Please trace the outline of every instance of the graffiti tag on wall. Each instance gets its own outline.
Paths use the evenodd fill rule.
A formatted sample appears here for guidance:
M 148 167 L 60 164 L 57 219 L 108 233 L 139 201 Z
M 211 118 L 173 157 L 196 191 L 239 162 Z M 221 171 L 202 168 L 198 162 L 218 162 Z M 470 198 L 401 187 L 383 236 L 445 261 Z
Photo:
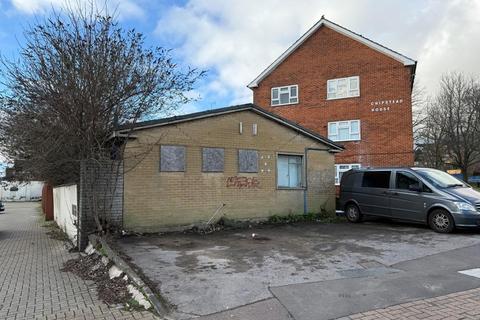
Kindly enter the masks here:
M 259 180 L 255 177 L 251 177 L 231 176 L 233 177 L 228 177 L 226 181 L 226 187 L 229 188 L 250 189 L 252 189 L 259 188 L 260 184 Z

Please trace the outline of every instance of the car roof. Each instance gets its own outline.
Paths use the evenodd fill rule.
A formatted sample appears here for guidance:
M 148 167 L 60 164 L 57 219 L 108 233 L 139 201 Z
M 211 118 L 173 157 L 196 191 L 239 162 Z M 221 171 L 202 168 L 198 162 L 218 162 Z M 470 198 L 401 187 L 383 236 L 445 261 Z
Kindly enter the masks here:
M 355 171 L 376 171 L 395 170 L 409 170 L 424 169 L 428 169 L 430 168 L 411 167 L 362 167 L 353 169 L 351 170 Z

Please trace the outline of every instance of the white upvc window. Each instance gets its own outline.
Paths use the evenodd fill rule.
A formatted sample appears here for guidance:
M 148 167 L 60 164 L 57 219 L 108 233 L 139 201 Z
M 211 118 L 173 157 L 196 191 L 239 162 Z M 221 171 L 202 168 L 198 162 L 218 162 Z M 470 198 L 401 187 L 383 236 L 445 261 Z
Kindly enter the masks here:
M 328 122 L 328 138 L 333 141 L 356 141 L 361 140 L 361 135 L 360 120 L 347 120 L 349 121 Z
M 338 164 L 336 165 L 335 166 L 335 185 L 339 185 L 343 174 L 345 172 L 352 169 L 357 169 L 361 168 L 361 165 L 359 164 Z
M 275 87 L 271 89 L 271 105 L 273 106 L 293 104 L 297 104 L 299 100 L 298 99 L 298 85 L 288 85 L 290 86 L 279 87 Z
M 280 188 L 302 188 L 303 184 L 303 156 L 297 155 L 279 154 L 277 158 L 277 186 Z
M 351 97 L 356 97 L 360 96 L 360 85 L 359 76 L 352 76 L 352 77 L 333 79 L 327 81 L 327 100 L 334 99 L 346 98 Z

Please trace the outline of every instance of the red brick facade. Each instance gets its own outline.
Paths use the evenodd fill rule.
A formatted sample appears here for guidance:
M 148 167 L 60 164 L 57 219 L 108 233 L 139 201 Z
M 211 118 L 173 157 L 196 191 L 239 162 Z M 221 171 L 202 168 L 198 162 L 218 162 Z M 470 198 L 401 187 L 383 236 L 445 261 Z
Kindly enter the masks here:
M 348 164 L 359 163 L 363 166 L 413 166 L 413 146 L 411 92 L 415 66 L 406 66 L 401 62 L 350 37 L 340 33 L 326 26 L 321 26 L 266 77 L 258 83 L 258 87 L 252 87 L 255 104 L 316 131 L 321 135 L 328 136 L 328 122 L 347 120 L 361 120 L 361 140 L 353 142 L 338 142 L 345 146 L 345 150 L 336 156 L 336 164 Z M 327 80 L 359 75 L 360 89 L 360 96 L 327 101 Z M 271 107 L 271 88 L 298 84 L 298 104 Z

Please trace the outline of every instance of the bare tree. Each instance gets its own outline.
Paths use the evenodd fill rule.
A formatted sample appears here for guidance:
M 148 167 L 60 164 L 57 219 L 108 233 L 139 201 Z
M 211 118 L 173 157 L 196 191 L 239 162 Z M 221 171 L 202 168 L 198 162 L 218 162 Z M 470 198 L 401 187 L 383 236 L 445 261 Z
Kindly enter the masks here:
M 414 133 L 414 137 L 416 137 L 418 132 L 423 126 L 426 119 L 426 109 L 428 104 L 429 98 L 426 94 L 425 88 L 419 85 L 416 81 L 412 90 L 412 120 Z
M 416 81 L 412 90 L 412 117 L 414 145 L 415 161 L 418 162 L 425 163 L 424 158 L 425 137 L 423 130 L 425 127 L 425 123 L 427 119 L 427 108 L 428 100 L 426 96 L 424 87 L 421 87 Z
M 111 134 L 119 124 L 158 114 L 175 108 L 189 100 L 185 93 L 191 89 L 195 82 L 203 73 L 193 69 L 183 70 L 173 62 L 169 50 L 162 48 L 145 48 L 143 35 L 133 30 L 124 31 L 113 18 L 92 6 L 85 9 L 76 8 L 53 13 L 49 18 L 25 30 L 25 43 L 20 51 L 20 59 L 16 61 L 3 60 L 3 83 L 7 90 L 2 95 L 0 135 L 1 151 L 11 159 L 21 159 L 25 170 L 36 177 L 56 184 L 78 180 L 79 160 L 96 159 L 111 151 Z
M 430 166 L 443 169 L 446 163 L 462 170 L 465 181 L 474 164 L 480 163 L 480 84 L 477 79 L 458 73 L 453 73 L 442 76 L 439 94 L 428 105 L 418 133 L 418 143 L 421 148 L 421 154 L 425 163 Z
M 146 48 L 144 35 L 133 30 L 124 31 L 114 18 L 93 5 L 83 7 L 68 8 L 58 12 L 54 12 L 45 20 L 37 23 L 26 30 L 24 44 L 20 50 L 20 56 L 17 62 L 2 58 L 2 79 L 6 90 L 1 93 L 0 122 L 0 151 L 11 160 L 22 160 L 23 171 L 33 178 L 46 181 L 54 185 L 72 182 L 79 182 L 82 163 L 89 162 L 98 163 L 112 159 L 121 159 L 123 152 L 121 141 L 112 135 L 120 124 L 131 123 L 172 110 L 191 100 L 186 94 L 205 72 L 189 68 L 181 68 L 172 59 L 170 50 L 163 48 Z M 112 167 L 111 172 L 119 172 L 118 168 Z M 99 228 L 101 223 L 96 217 Z
M 467 181 L 470 168 L 480 161 L 480 138 L 479 134 L 480 118 L 479 106 L 480 102 L 480 86 L 474 79 L 465 77 L 464 75 L 453 73 L 443 77 L 441 83 L 441 92 L 438 98 L 438 110 L 441 116 L 441 123 L 445 128 L 445 144 L 448 150 L 448 155 L 452 164 L 462 170 L 465 181 Z
M 416 142 L 416 148 L 417 160 L 425 166 L 445 170 L 445 156 L 447 152 L 445 141 L 446 128 L 441 124 L 442 122 L 441 116 L 438 112 L 438 105 L 430 101 L 425 107 L 420 124 L 415 132 Z

